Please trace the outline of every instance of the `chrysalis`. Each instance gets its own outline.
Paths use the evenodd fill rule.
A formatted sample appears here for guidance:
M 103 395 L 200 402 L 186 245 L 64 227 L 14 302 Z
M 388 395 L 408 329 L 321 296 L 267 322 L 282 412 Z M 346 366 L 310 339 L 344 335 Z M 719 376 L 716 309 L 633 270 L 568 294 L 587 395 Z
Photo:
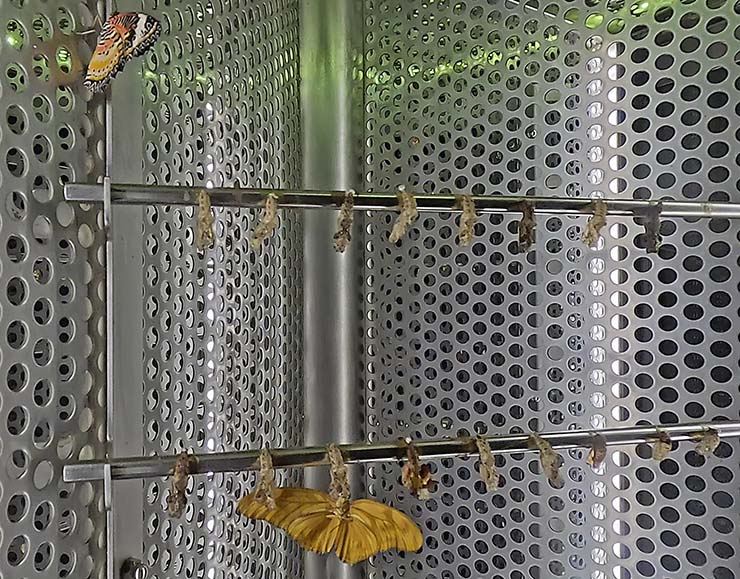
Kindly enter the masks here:
M 263 448 L 260 452 L 259 459 L 259 480 L 255 491 L 254 492 L 255 500 L 265 505 L 268 509 L 272 510 L 276 508 L 276 503 L 274 496 L 276 490 L 275 483 L 275 473 L 272 461 L 272 457 L 267 449 Z
M 260 221 L 254 231 L 252 236 L 251 243 L 253 249 L 258 249 L 262 244 L 273 232 L 277 226 L 278 220 L 278 196 L 272 193 L 267 195 L 265 202 L 265 207 L 262 213 Z
M 485 438 L 479 436 L 475 439 L 479 454 L 479 473 L 485 485 L 488 492 L 493 492 L 498 489 L 500 482 L 500 476 L 496 469 L 495 463 L 495 459 L 491 451 L 490 445 Z
M 430 465 L 421 463 L 419 457 L 417 449 L 414 445 L 409 443 L 406 448 L 407 452 L 407 461 L 402 468 L 402 483 L 414 496 L 420 500 L 428 500 L 436 488 L 436 482 L 432 477 Z
M 543 471 L 551 483 L 556 488 L 562 488 L 564 483 L 559 470 L 561 461 L 561 457 L 555 452 L 550 443 L 534 432 L 530 437 L 530 445 L 538 449 L 540 454 L 540 460 Z
M 600 468 L 607 455 L 607 451 L 606 440 L 599 434 L 592 437 L 592 441 L 590 450 L 586 460 L 588 465 L 590 465 L 594 470 Z
M 653 459 L 660 462 L 668 456 L 672 448 L 672 442 L 669 434 L 663 430 L 658 433 L 658 439 L 654 442 L 652 454 Z
M 695 439 L 699 441 L 695 448 L 696 452 L 704 456 L 711 456 L 719 446 L 720 442 L 720 437 L 718 432 L 713 429 L 706 429 L 702 433 L 695 436 Z
M 197 197 L 198 205 L 196 235 L 196 244 L 198 249 L 202 251 L 213 247 L 215 240 L 213 229 L 213 225 L 215 220 L 211 208 L 210 196 L 206 190 L 200 190 Z
M 589 219 L 585 230 L 582 237 L 582 241 L 589 247 L 595 247 L 599 239 L 601 230 L 606 224 L 607 208 L 606 203 L 602 200 L 596 200 L 592 203 L 593 209 L 593 214 Z
M 406 191 L 405 187 L 401 186 L 398 191 L 399 209 L 400 213 L 395 222 L 389 237 L 389 242 L 393 244 L 400 240 L 406 233 L 408 228 L 412 222 L 418 218 L 418 213 L 416 201 L 413 195 Z
M 189 476 L 197 466 L 197 459 L 183 451 L 179 456 L 173 469 L 170 484 L 170 488 L 169 493 L 166 499 L 167 509 L 170 516 L 177 518 L 181 517 L 187 504 L 187 498 L 186 493 Z
M 344 253 L 351 239 L 351 230 L 353 222 L 354 213 L 353 209 L 354 205 L 354 191 L 350 190 L 346 192 L 340 211 L 338 223 L 338 229 L 333 238 L 335 250 L 340 253 Z
M 475 202 L 473 197 L 469 195 L 462 195 L 458 197 L 457 205 L 463 210 L 460 219 L 459 230 L 458 234 L 459 240 L 459 245 L 463 247 L 467 246 L 472 242 L 474 235 L 474 231 L 476 220 Z
M 519 252 L 526 252 L 531 248 L 535 241 L 535 237 L 536 221 L 534 211 L 534 205 L 530 202 L 526 201 L 521 204 L 522 212 L 523 214 L 518 226 L 519 238 Z

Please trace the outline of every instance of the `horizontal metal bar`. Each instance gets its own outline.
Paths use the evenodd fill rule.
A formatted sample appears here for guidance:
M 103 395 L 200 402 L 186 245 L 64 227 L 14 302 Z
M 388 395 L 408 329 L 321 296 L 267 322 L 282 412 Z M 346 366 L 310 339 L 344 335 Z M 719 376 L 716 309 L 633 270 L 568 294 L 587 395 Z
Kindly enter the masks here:
M 654 425 L 623 427 L 597 430 L 573 430 L 540 434 L 556 449 L 561 450 L 590 447 L 593 436 L 600 434 L 605 438 L 607 445 L 622 445 L 642 443 L 655 439 L 657 431 L 665 431 L 675 442 L 691 440 L 693 436 L 711 428 L 715 430 L 721 438 L 740 437 L 740 422 L 721 422 L 673 425 Z M 103 479 L 105 468 L 109 465 L 112 480 L 121 480 L 160 477 L 169 475 L 175 464 L 177 456 L 156 456 L 112 459 L 109 463 L 90 461 L 66 465 L 63 472 L 64 482 L 83 482 Z M 198 462 L 197 470 L 193 474 L 258 470 L 259 449 L 250 451 L 196 455 Z M 351 444 L 339 446 L 347 463 L 365 463 L 401 460 L 405 455 L 405 444 L 400 441 L 365 444 Z M 426 458 L 441 458 L 477 454 L 475 440 L 467 438 L 429 440 L 414 442 L 420 456 Z M 327 464 L 325 447 L 305 447 L 271 450 L 274 466 L 279 468 L 320 466 Z M 498 454 L 519 453 L 533 450 L 528 447 L 529 433 L 492 436 L 487 439 L 493 452 Z
M 344 191 L 277 190 L 267 189 L 207 188 L 213 206 L 252 208 L 261 206 L 267 194 L 278 194 L 280 207 L 286 209 L 340 208 L 345 195 Z M 521 211 L 521 204 L 526 201 L 534 206 L 535 213 L 554 215 L 581 215 L 591 213 L 594 199 L 561 197 L 531 197 L 494 195 L 474 197 L 477 213 L 500 213 Z M 198 194 L 204 187 L 185 187 L 125 184 L 112 184 L 111 189 L 111 200 L 113 204 L 136 205 L 195 205 Z M 740 203 L 729 203 L 662 200 L 662 217 L 712 218 L 740 218 Z M 354 211 L 394 211 L 398 204 L 397 193 L 380 193 L 358 193 L 355 197 Z M 607 207 L 607 214 L 613 215 L 632 216 L 658 204 L 658 200 L 603 199 Z M 65 185 L 65 200 L 90 203 L 103 201 L 103 185 L 74 183 Z M 461 212 L 455 207 L 458 198 L 448 195 L 415 195 L 418 210 L 422 212 Z

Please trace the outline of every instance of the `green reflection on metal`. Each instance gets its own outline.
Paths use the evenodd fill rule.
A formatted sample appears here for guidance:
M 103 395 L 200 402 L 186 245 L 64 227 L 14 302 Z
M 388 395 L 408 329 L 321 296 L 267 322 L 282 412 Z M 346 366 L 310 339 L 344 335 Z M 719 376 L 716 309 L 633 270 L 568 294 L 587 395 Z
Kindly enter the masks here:
M 585 23 L 586 27 L 592 30 L 598 28 L 603 23 L 604 19 L 604 15 L 599 13 L 591 13 L 586 19 Z
M 46 56 L 42 54 L 37 54 L 33 56 L 33 62 L 32 71 L 36 77 L 45 82 L 49 80 L 50 76 L 50 71 L 49 64 L 48 60 Z
M 474 47 L 471 51 L 471 57 L 466 59 L 460 59 L 454 62 L 450 61 L 447 57 L 442 57 L 436 66 L 430 66 L 424 69 L 417 63 L 412 63 L 405 69 L 410 79 L 421 75 L 423 80 L 429 82 L 441 76 L 456 73 L 462 73 L 474 66 L 495 66 L 504 61 L 504 55 L 502 51 L 496 50 L 485 51 L 480 47 Z M 506 60 L 505 66 L 511 70 L 519 67 L 521 62 L 520 51 L 529 56 L 536 53 L 541 49 L 541 42 L 533 41 L 527 44 L 523 50 L 515 50 Z M 364 73 L 367 80 L 376 85 L 386 85 L 392 82 L 393 77 L 389 71 L 385 70 L 379 71 L 377 67 L 371 66 Z M 397 80 L 393 84 L 399 84 Z
M 632 16 L 639 17 L 643 15 L 649 11 L 650 7 L 650 2 L 647 0 L 641 0 L 643 1 L 633 3 L 630 8 L 630 13 Z
M 524 49 L 524 55 L 531 55 L 535 54 L 539 51 L 541 47 L 541 43 L 537 40 L 531 41 L 527 43 Z
M 72 56 L 68 48 L 61 46 L 56 50 L 56 59 L 57 65 L 61 71 L 67 74 L 71 72 L 73 65 Z
M 564 20 L 570 24 L 574 24 L 578 22 L 580 18 L 580 10 L 577 8 L 570 8 L 564 15 Z
M 610 21 L 607 26 L 607 31 L 611 34 L 617 34 L 623 31 L 625 27 L 625 22 L 623 18 L 615 18 Z
M 6 43 L 18 51 L 23 48 L 25 41 L 25 31 L 17 20 L 9 20 L 6 25 Z

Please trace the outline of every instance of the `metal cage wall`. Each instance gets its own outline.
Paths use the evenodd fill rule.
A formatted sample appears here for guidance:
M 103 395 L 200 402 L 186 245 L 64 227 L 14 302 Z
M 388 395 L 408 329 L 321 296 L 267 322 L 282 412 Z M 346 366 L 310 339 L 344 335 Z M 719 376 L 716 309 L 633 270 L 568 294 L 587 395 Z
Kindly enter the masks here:
M 302 441 L 302 321 L 298 305 L 301 300 L 302 236 L 300 220 L 295 214 L 284 214 L 277 236 L 262 252 L 251 251 L 247 232 L 254 227 L 256 211 L 221 210 L 216 225 L 217 246 L 204 257 L 197 256 L 193 209 L 147 208 L 144 217 L 144 395 L 146 399 L 144 453 L 237 450 L 267 444 L 274 447 L 297 445 Z M 147 3 L 144 9 L 157 15 L 164 25 L 164 36 L 148 57 L 144 69 L 144 182 L 165 184 L 248 185 L 259 187 L 296 187 L 300 182 L 300 108 L 298 88 L 298 3 L 293 0 L 267 0 L 255 2 Z M 254 477 L 218 475 L 194 482 L 193 498 L 182 521 L 170 521 L 162 509 L 168 486 L 165 480 L 146 484 L 144 561 L 154 578 L 268 576 L 291 578 L 301 575 L 298 547 L 266 525 L 255 528 L 238 519 L 233 501 L 254 485 Z
M 480 220 L 470 250 L 455 247 L 456 219 L 449 215 L 423 215 L 407 240 L 398 248 L 387 245 L 388 217 L 372 218 L 365 248 L 365 373 L 369 436 L 384 440 L 409 433 L 423 437 L 520 429 L 524 431 L 737 417 L 737 261 L 731 247 L 739 241 L 737 224 L 728 220 L 667 220 L 662 223 L 663 244 L 657 255 L 645 255 L 641 228 L 630 219 L 610 219 L 596 251 L 580 242 L 585 218 L 540 218 L 534 251 L 519 254 L 514 220 L 493 215 Z M 738 200 L 738 9 L 729 2 L 403 2 L 365 1 L 365 129 L 367 186 L 385 190 L 402 182 L 427 193 L 523 194 L 660 199 Z M 737 444 L 729 442 L 721 452 L 731 460 L 717 464 L 683 451 L 657 466 L 645 447 L 616 449 L 600 472 L 585 467 L 581 450 L 566 454 L 566 486 L 558 491 L 539 478 L 536 457 L 521 454 L 504 460 L 505 484 L 495 496 L 487 495 L 470 462 L 439 461 L 440 493 L 423 505 L 399 490 L 397 468 L 379 467 L 369 471 L 370 492 L 413 512 L 425 532 L 425 548 L 418 556 L 381 556 L 372 566 L 380 576 L 632 579 L 670 576 L 732 578 L 740 574 L 737 547 L 730 538 L 737 530 Z
M 280 530 L 239 519 L 233 502 L 254 486 L 252 474 L 216 474 L 193 478 L 186 517 L 173 521 L 163 513 L 166 479 L 123 482 L 111 496 L 96 482 L 63 483 L 62 467 L 70 462 L 186 450 L 204 453 L 329 442 L 329 435 L 369 441 L 740 419 L 738 370 L 739 226 L 736 219 L 662 218 L 660 251 L 646 254 L 644 229 L 629 217 L 611 215 L 595 250 L 579 241 L 587 217 L 538 216 L 535 248 L 519 252 L 516 215 L 481 215 L 470 248 L 456 246 L 457 214 L 424 212 L 399 244 L 387 243 L 394 214 L 369 211 L 356 223 L 350 255 L 337 259 L 330 247 L 334 213 L 282 210 L 278 231 L 259 252 L 248 245 L 258 212 L 251 209 L 218 208 L 215 248 L 202 256 L 194 248 L 194 210 L 185 206 L 117 208 L 109 225 L 99 204 L 64 201 L 65 183 L 96 183 L 105 173 L 124 183 L 270 189 L 326 188 L 389 191 L 401 184 L 424 195 L 499 195 L 740 202 L 739 3 L 730 0 L 416 1 L 275 0 L 121 1 L 119 9 L 145 10 L 161 20 L 164 34 L 151 51 L 116 78 L 110 99 L 90 95 L 81 80 L 95 37 L 77 35 L 112 8 L 97 2 L 0 0 L 0 236 L 1 322 L 0 387 L 0 579 L 117 578 L 122 557 L 141 558 L 151 578 L 326 577 L 649 579 L 655 577 L 738 579 L 738 440 L 723 440 L 714 457 L 704 458 L 686 445 L 655 463 L 646 444 L 611 447 L 603 468 L 586 468 L 582 449 L 565 452 L 565 487 L 556 490 L 543 478 L 533 454 L 499 456 L 504 483 L 497 493 L 486 493 L 469 458 L 433 460 L 440 488 L 430 501 L 418 502 L 403 489 L 395 463 L 371 465 L 357 475 L 364 492 L 406 511 L 422 528 L 426 543 L 420 553 L 384 553 L 353 569 L 305 556 Z M 106 328 L 106 307 L 115 312 L 116 328 Z M 296 484 L 303 473 L 289 469 L 283 479 Z
M 0 257 L 2 341 L 0 351 L 2 433 L 0 437 L 0 575 L 4 577 L 104 577 L 105 568 L 105 515 L 102 488 L 88 483 L 70 485 L 62 482 L 62 465 L 68 461 L 103 456 L 105 439 L 105 261 L 101 250 L 104 239 L 101 208 L 63 202 L 63 187 L 66 182 L 93 180 L 103 171 L 104 136 L 102 103 L 81 92 L 78 78 L 91 50 L 73 32 L 92 24 L 92 15 L 83 2 L 27 2 L 16 0 L 0 4 L 0 159 L 0 186 L 2 193 L 0 228 L 3 249 Z

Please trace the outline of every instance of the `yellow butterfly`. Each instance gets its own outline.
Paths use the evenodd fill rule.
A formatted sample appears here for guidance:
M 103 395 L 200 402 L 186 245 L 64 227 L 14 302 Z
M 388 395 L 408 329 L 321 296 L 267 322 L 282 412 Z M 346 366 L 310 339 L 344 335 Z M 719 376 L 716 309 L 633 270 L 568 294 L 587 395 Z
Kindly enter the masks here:
M 259 489 L 264 486 L 261 481 L 256 491 L 240 500 L 238 509 L 244 517 L 268 522 L 284 530 L 305 549 L 323 554 L 335 551 L 340 560 L 350 564 L 358 563 L 380 552 L 392 549 L 415 551 L 421 548 L 423 539 L 420 531 L 410 518 L 398 510 L 378 502 L 366 499 L 351 501 L 346 467 L 340 449 L 333 444 L 328 447 L 327 456 L 331 466 L 331 479 L 330 494 L 307 488 L 271 488 L 272 503 L 265 500 Z M 261 470 L 267 470 L 266 460 Z
M 256 498 L 255 492 L 241 499 L 238 506 L 239 511 L 248 518 L 266 521 L 284 530 L 305 549 L 322 554 L 335 551 L 340 560 L 350 564 L 355 564 L 383 551 L 394 549 L 409 551 L 416 551 L 422 547 L 422 533 L 409 517 L 395 509 L 375 501 L 364 499 L 348 502 L 346 512 L 327 494 L 321 491 L 303 488 L 279 488 L 274 491 L 276 508 L 272 510 Z

